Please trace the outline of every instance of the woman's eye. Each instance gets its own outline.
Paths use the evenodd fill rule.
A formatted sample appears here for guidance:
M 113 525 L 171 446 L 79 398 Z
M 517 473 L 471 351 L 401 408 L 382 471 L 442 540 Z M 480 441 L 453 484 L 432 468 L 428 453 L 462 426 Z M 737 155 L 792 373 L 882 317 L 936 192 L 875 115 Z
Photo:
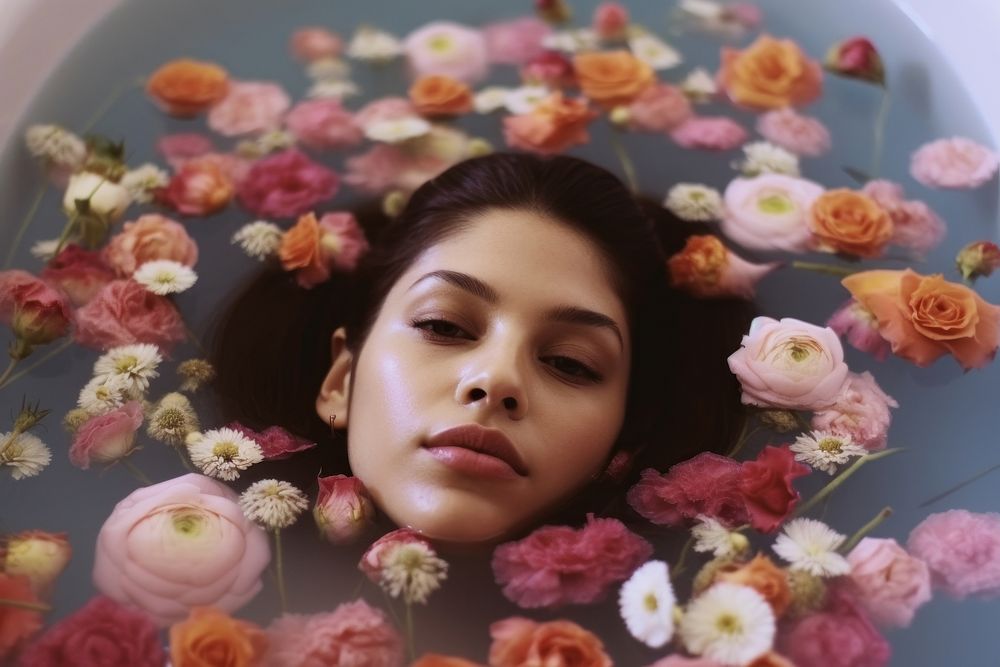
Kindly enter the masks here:
M 602 378 L 597 372 L 585 364 L 569 357 L 560 356 L 544 357 L 544 361 L 561 374 L 572 378 L 578 381 L 599 382 Z
M 460 327 L 454 323 L 443 319 L 428 319 L 424 320 L 416 320 L 411 323 L 413 327 L 421 330 L 430 337 L 441 339 L 471 339 L 471 336 Z

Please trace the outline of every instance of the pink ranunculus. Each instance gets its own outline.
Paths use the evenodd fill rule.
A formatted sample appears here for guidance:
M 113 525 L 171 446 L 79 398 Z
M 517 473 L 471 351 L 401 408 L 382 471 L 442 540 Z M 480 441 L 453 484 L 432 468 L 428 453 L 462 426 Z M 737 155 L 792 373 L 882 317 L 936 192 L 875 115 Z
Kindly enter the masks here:
M 543 85 L 553 89 L 560 89 L 575 85 L 576 81 L 575 72 L 572 60 L 562 53 L 557 51 L 544 51 L 524 64 L 520 71 L 521 80 L 530 85 Z
M 930 572 L 925 562 L 910 555 L 893 539 L 885 539 L 864 537 L 847 556 L 851 569 L 849 577 L 854 586 L 854 594 L 876 624 L 891 627 L 904 627 L 909 626 L 918 608 L 931 599 L 931 587 Z
M 523 65 L 540 55 L 544 50 L 542 40 L 551 33 L 552 29 L 549 24 L 533 16 L 526 16 L 506 21 L 492 23 L 484 26 L 482 30 L 486 43 L 489 61 L 496 64 Z
M 228 137 L 270 131 L 280 127 L 283 115 L 291 105 L 290 97 L 279 84 L 268 82 L 230 82 L 227 95 L 210 109 L 207 120 L 209 127 L 216 132 Z
M 785 107 L 780 109 L 768 111 L 758 118 L 756 128 L 759 133 L 768 141 L 800 156 L 817 157 L 827 152 L 831 145 L 830 133 L 824 124 L 815 118 L 801 114 L 792 107 Z
M 795 461 L 794 455 L 788 447 L 777 447 L 768 445 L 761 451 L 756 460 L 744 462 L 741 466 L 738 487 L 745 501 L 750 523 L 755 530 L 766 533 L 775 532 L 798 503 L 800 495 L 793 487 L 792 480 L 810 473 L 809 467 Z
M 625 35 L 629 25 L 630 17 L 628 9 L 619 2 L 604 1 L 595 8 L 592 18 L 592 27 L 600 38 L 607 40 L 619 39 Z
M 374 507 L 361 481 L 357 478 L 344 475 L 334 475 L 318 478 L 319 491 L 313 511 L 314 518 L 323 537 L 335 544 L 348 543 L 358 538 L 373 518 L 375 513 Z
M 742 389 L 742 403 L 749 405 L 800 410 L 816 410 L 832 405 L 841 392 L 847 379 L 848 371 L 839 337 L 832 329 L 821 327 L 792 318 L 775 319 L 766 317 L 757 317 L 752 321 L 749 333 L 743 336 L 741 348 L 728 357 L 729 367 L 740 382 Z
M 492 561 L 494 576 L 507 598 L 524 608 L 555 607 L 567 604 L 589 604 L 602 600 L 613 586 L 625 580 L 652 555 L 652 547 L 647 541 L 630 531 L 618 519 L 596 518 L 590 513 L 585 525 L 579 529 L 562 526 L 543 526 L 521 540 L 500 545 L 494 551 Z
M 225 427 L 238 431 L 254 441 L 261 447 L 264 459 L 270 461 L 287 459 L 295 453 L 313 448 L 317 444 L 296 436 L 279 426 L 271 426 L 261 432 L 256 431 L 245 426 L 238 422 L 232 422 Z
M 337 58 L 343 50 L 343 40 L 336 34 L 325 28 L 316 26 L 310 26 L 296 30 L 290 41 L 290 49 L 294 57 L 301 61 L 308 63 L 327 58 Z
M 853 600 L 835 588 L 828 593 L 829 601 L 825 609 L 818 613 L 807 615 L 779 635 L 778 649 L 797 667 L 882 667 L 888 663 L 891 656 L 891 647 Z
M 334 171 L 310 159 L 298 150 L 290 149 L 261 159 L 254 164 L 239 187 L 238 196 L 242 205 L 253 214 L 266 218 L 291 218 L 310 211 L 318 204 L 335 196 L 339 185 L 339 177 Z
M 29 349 L 18 351 L 28 354 L 33 346 L 46 344 L 67 334 L 73 322 L 73 314 L 66 296 L 40 279 L 25 271 L 16 269 L 0 272 L 0 322 L 10 326 L 16 336 Z
M 165 297 L 153 294 L 141 285 L 131 280 L 116 280 L 107 284 L 85 305 L 76 312 L 77 324 L 75 340 L 82 345 L 101 350 L 133 343 L 151 343 L 159 346 L 163 351 L 168 352 L 174 343 L 185 340 L 186 332 L 182 318 L 173 303 Z
M 97 596 L 77 611 L 56 623 L 22 653 L 17 664 L 23 667 L 93 667 L 97 665 L 104 667 L 160 667 L 165 663 L 166 657 L 157 627 L 149 615 L 137 609 L 122 605 L 107 597 Z
M 233 197 L 235 182 L 224 166 L 209 153 L 198 157 L 183 161 L 180 167 L 167 185 L 154 191 L 154 195 L 159 202 L 185 215 L 196 216 L 206 216 L 217 212 L 226 207 Z
M 998 168 L 998 156 L 993 150 L 964 137 L 953 137 L 935 141 L 924 145 L 911 156 L 910 173 L 919 182 L 929 187 L 942 188 L 977 188 L 992 179 Z
M 727 117 L 694 116 L 690 118 L 672 130 L 669 135 L 679 146 L 689 149 L 698 149 L 722 151 L 732 150 L 740 146 L 747 141 L 748 133 L 739 123 Z
M 1000 596 L 1000 513 L 975 513 L 965 510 L 951 510 L 930 515 L 912 530 L 906 546 L 910 554 L 926 562 L 931 572 L 932 584 L 935 589 L 939 589 L 956 598 L 964 598 L 972 595 L 991 598 Z
M 865 184 L 861 191 L 876 201 L 891 217 L 893 224 L 893 234 L 890 243 L 914 250 L 921 254 L 925 254 L 939 244 L 946 234 L 946 225 L 926 203 L 916 200 L 904 200 L 902 187 L 890 181 L 882 180 L 873 180 Z
M 194 606 L 213 606 L 230 614 L 257 595 L 262 586 L 261 575 L 270 561 L 270 552 L 265 532 L 245 517 L 237 501 L 237 495 L 222 483 L 198 474 L 189 474 L 136 490 L 117 504 L 98 534 L 93 575 L 94 584 L 104 595 L 147 611 L 162 626 L 184 619 Z
M 627 501 L 634 510 L 650 521 L 658 525 L 677 526 L 692 521 L 700 514 L 714 518 L 731 527 L 745 523 L 748 519 L 746 506 L 738 487 L 741 474 L 741 465 L 733 459 L 709 452 L 705 452 L 673 466 L 664 475 L 653 469 L 643 470 L 639 482 L 627 492 Z
M 383 560 L 386 553 L 398 545 L 419 542 L 430 544 L 427 540 L 414 530 L 407 528 L 400 528 L 392 531 L 384 535 L 369 546 L 358 563 L 358 567 L 373 583 L 380 583 L 384 566 Z
M 187 233 L 184 227 L 175 221 L 158 214 L 144 214 L 134 221 L 125 223 L 121 232 L 112 237 L 103 250 L 103 257 L 107 264 L 115 270 L 120 277 L 129 277 L 145 262 L 156 260 L 172 260 L 190 267 L 194 266 L 198 257 L 197 244 Z
M 871 451 L 883 449 L 886 445 L 891 419 L 890 408 L 898 408 L 898 403 L 880 388 L 871 373 L 866 371 L 860 374 L 849 373 L 843 389 L 829 408 L 817 411 L 813 415 L 811 426 L 813 430 L 832 432 L 838 435 L 848 436 L 856 443 Z
M 132 400 L 119 407 L 104 414 L 93 416 L 81 425 L 75 434 L 69 453 L 70 461 L 79 468 L 86 469 L 94 462 L 103 463 L 113 463 L 131 454 L 134 448 L 136 433 L 143 420 L 142 404 L 138 401 Z
M 691 103 L 679 88 L 665 83 L 657 83 L 647 88 L 628 105 L 629 129 L 645 132 L 666 133 L 688 120 L 692 113 Z
M 75 244 L 69 244 L 54 258 L 48 263 L 39 276 L 42 280 L 62 290 L 76 307 L 86 304 L 102 287 L 115 278 L 115 273 L 102 258 L 100 252 L 87 250 Z
M 292 108 L 285 118 L 286 126 L 302 144 L 311 148 L 322 150 L 331 150 L 351 147 L 360 143 L 363 137 L 361 129 L 355 122 L 352 114 L 342 106 L 339 100 L 331 98 L 302 101 Z
M 404 657 L 402 637 L 382 611 L 360 600 L 339 605 L 334 611 L 309 615 L 285 614 L 271 623 L 267 630 L 269 648 L 264 661 L 264 667 L 319 667 L 329 665 L 350 665 L 358 667 L 401 667 Z
M 726 188 L 723 196 L 725 208 L 721 224 L 722 231 L 729 238 L 747 248 L 763 250 L 804 251 L 810 247 L 812 236 L 807 216 L 813 203 L 824 191 L 820 185 L 811 181 L 782 174 L 769 173 L 750 178 L 735 178 Z
M 847 338 L 848 342 L 855 348 L 873 355 L 878 361 L 883 361 L 891 350 L 891 346 L 881 335 L 878 330 L 877 319 L 855 299 L 848 299 L 828 320 L 825 325 L 830 327 L 839 335 Z
M 437 74 L 449 76 L 469 84 L 477 83 L 486 76 L 489 66 L 489 58 L 487 44 L 482 32 L 456 23 L 444 21 L 435 21 L 420 27 L 405 38 L 403 46 L 411 71 L 415 77 Z
M 164 157 L 173 170 L 177 170 L 189 160 L 215 151 L 215 147 L 210 137 L 199 133 L 179 133 L 162 136 L 157 142 L 156 148 Z

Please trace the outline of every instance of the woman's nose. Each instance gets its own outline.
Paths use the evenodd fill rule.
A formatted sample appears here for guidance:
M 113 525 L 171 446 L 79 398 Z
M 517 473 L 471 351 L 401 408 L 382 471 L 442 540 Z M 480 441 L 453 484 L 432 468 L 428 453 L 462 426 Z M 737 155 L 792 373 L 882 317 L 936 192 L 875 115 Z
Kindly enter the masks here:
M 519 420 L 524 417 L 528 408 L 528 398 L 516 353 L 510 346 L 495 345 L 480 349 L 465 370 L 456 388 L 456 399 L 460 404 L 505 413 L 509 419 Z

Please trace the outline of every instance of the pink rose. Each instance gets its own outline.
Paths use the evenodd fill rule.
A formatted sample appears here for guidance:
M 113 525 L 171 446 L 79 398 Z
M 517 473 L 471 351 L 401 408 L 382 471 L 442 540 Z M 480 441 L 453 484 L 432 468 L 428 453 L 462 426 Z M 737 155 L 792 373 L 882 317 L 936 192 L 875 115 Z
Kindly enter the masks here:
M 790 106 L 764 113 L 758 118 L 756 129 L 766 140 L 800 156 L 818 157 L 830 150 L 831 138 L 828 130 L 822 122 L 815 118 L 803 115 Z
M 0 323 L 9 325 L 20 342 L 13 347 L 11 354 L 20 358 L 26 357 L 34 346 L 47 344 L 67 334 L 73 321 L 73 315 L 68 301 L 64 295 L 38 278 L 23 270 L 0 271 Z
M 245 426 L 238 422 L 233 422 L 225 426 L 241 433 L 256 442 L 261 448 L 264 459 L 270 461 L 287 459 L 295 453 L 313 448 L 317 444 L 295 436 L 280 426 L 270 426 L 261 433 Z
M 350 477 L 343 475 L 333 475 L 318 478 L 319 492 L 313 511 L 314 518 L 321 534 L 329 541 L 336 544 L 347 543 L 358 538 L 375 515 L 374 507 L 361 481 L 355 477 Z
M 627 492 L 627 503 L 643 517 L 658 525 L 677 526 L 693 520 L 700 514 L 714 518 L 731 527 L 745 523 L 748 519 L 746 505 L 738 489 L 741 472 L 741 465 L 733 459 L 709 452 L 704 452 L 692 458 L 672 466 L 667 473 L 661 474 L 653 469 L 642 470 L 640 481 Z
M 198 257 L 197 245 L 182 225 L 159 214 L 145 214 L 133 222 L 126 222 L 121 232 L 112 237 L 103 251 L 103 256 L 108 265 L 115 269 L 120 277 L 130 277 L 140 265 L 146 262 L 156 260 L 172 260 L 190 267 L 194 266 Z
M 756 460 L 744 462 L 741 466 L 738 487 L 745 502 L 751 526 L 756 530 L 766 533 L 774 532 L 791 512 L 801 496 L 792 486 L 792 481 L 809 473 L 811 468 L 795 461 L 793 453 L 786 447 L 777 447 L 768 445 L 761 451 Z
M 546 22 L 532 16 L 526 16 L 506 21 L 492 23 L 483 27 L 483 35 L 486 41 L 488 56 L 490 63 L 514 65 L 521 65 L 539 56 L 544 50 L 541 41 L 553 31 Z
M 199 474 L 189 474 L 136 490 L 117 504 L 98 534 L 93 575 L 94 585 L 104 594 L 118 601 L 145 610 L 162 626 L 184 619 L 194 606 L 213 606 L 228 613 L 239 609 L 257 594 L 262 586 L 261 575 L 270 561 L 268 539 L 264 531 L 246 518 L 239 506 L 236 494 L 221 483 Z
M 907 545 L 908 550 L 913 556 L 926 562 L 930 570 L 934 588 L 942 590 L 954 598 L 962 598 L 972 595 L 991 598 L 1000 595 L 1000 513 L 975 513 L 964 510 L 951 510 L 930 515 L 911 531 Z
M 358 568 L 374 583 L 380 583 L 384 564 L 383 559 L 386 554 L 399 545 L 417 542 L 429 544 L 427 540 L 415 531 L 407 528 L 402 528 L 387 533 L 377 540 L 366 550 L 358 564 Z
M 925 254 L 939 244 L 946 234 L 946 225 L 925 202 L 914 200 L 903 200 L 903 187 L 890 181 L 882 180 L 868 181 L 861 191 L 872 198 L 889 214 L 893 224 L 893 235 L 889 243 L 912 249 L 921 254 Z
M 214 145 L 210 137 L 202 134 L 193 133 L 179 133 L 162 136 L 157 142 L 156 148 L 164 157 L 172 168 L 176 170 L 180 168 L 183 163 L 193 158 L 216 151 Z
M 469 84 L 473 84 L 484 78 L 489 69 L 489 57 L 485 38 L 481 32 L 456 23 L 444 21 L 435 21 L 427 24 L 416 30 L 405 38 L 403 46 L 411 70 L 415 78 L 426 75 L 439 74 L 449 76 Z
M 327 665 L 350 665 L 358 667 L 400 667 L 404 659 L 402 638 L 381 610 L 371 607 L 362 600 L 339 605 L 334 611 L 309 615 L 285 614 L 273 622 L 267 629 L 269 649 L 265 659 L 264 667 L 319 667 Z
M 994 151 L 969 139 L 960 137 L 939 140 L 925 144 L 912 155 L 910 167 L 911 175 L 919 182 L 929 187 L 944 188 L 976 188 L 990 180 L 998 169 L 998 157 Z
M 729 238 L 747 248 L 765 250 L 803 251 L 811 247 L 812 233 L 809 226 L 808 215 L 813 203 L 824 191 L 821 185 L 808 180 L 780 174 L 763 174 L 753 178 L 735 178 L 726 188 L 723 196 L 725 208 L 721 224 L 722 231 Z
M 60 253 L 47 264 L 40 274 L 42 280 L 62 290 L 76 307 L 88 302 L 102 287 L 115 278 L 115 272 L 102 260 L 100 252 L 86 250 L 75 244 L 69 244 Z
M 613 586 L 629 578 L 634 571 L 652 555 L 652 547 L 647 541 L 630 531 L 618 519 L 596 518 L 588 513 L 587 523 L 578 530 L 565 526 L 543 526 L 522 540 L 499 545 L 494 551 L 492 561 L 494 576 L 507 598 L 524 608 L 553 607 L 569 604 L 588 604 L 602 600 Z
M 266 218 L 288 218 L 300 215 L 314 208 L 316 204 L 331 198 L 336 194 L 340 180 L 334 171 L 309 159 L 306 155 L 295 149 L 290 149 L 261 159 L 253 165 L 240 185 L 238 194 L 241 204 L 253 214 Z
M 672 130 L 669 135 L 681 148 L 723 151 L 732 150 L 745 143 L 748 137 L 747 131 L 737 122 L 727 117 L 705 117 L 691 117 Z
M 521 68 L 520 75 L 523 81 L 528 84 L 542 85 L 555 89 L 569 87 L 575 85 L 576 80 L 574 67 L 572 61 L 565 55 L 557 51 L 545 51 L 530 60 Z
M 287 111 L 291 103 L 289 96 L 279 84 L 268 82 L 231 82 L 226 96 L 209 110 L 207 121 L 210 128 L 220 134 L 230 137 L 273 130 L 280 127 L 283 114 Z
M 891 346 L 881 335 L 878 330 L 877 320 L 874 315 L 853 298 L 845 302 L 829 319 L 825 324 L 846 339 L 855 348 L 873 355 L 878 361 L 883 361 L 891 350 Z
M 591 25 L 600 38 L 607 40 L 618 39 L 624 36 L 629 25 L 630 17 L 628 9 L 618 2 L 606 1 L 597 6 L 594 11 Z
M 110 598 L 98 596 L 92 599 L 80 609 L 55 624 L 21 654 L 18 664 L 24 667 L 93 667 L 97 665 L 104 667 L 160 667 L 165 663 L 166 657 L 156 625 L 146 613 L 120 604 Z
M 824 66 L 831 71 L 841 76 L 860 79 L 881 85 L 885 82 L 884 64 L 874 44 L 868 39 L 862 36 L 857 36 L 842 41 L 834 45 L 826 55 Z
M 807 615 L 779 638 L 781 653 L 789 658 L 796 667 L 882 667 L 887 664 L 891 656 L 891 648 L 885 639 L 850 599 L 840 591 L 833 589 L 828 593 L 830 601 L 822 612 Z
M 338 99 L 316 99 L 299 102 L 286 116 L 285 123 L 289 130 L 304 145 L 318 150 L 346 148 L 357 145 L 364 138 L 360 127 L 355 124 L 352 114 L 344 108 Z
M 647 88 L 628 105 L 630 129 L 645 132 L 668 132 L 686 121 L 692 114 L 691 106 L 686 96 L 677 87 L 664 83 L 657 83 Z
M 93 416 L 81 425 L 75 434 L 69 453 L 70 461 L 79 468 L 87 469 L 92 462 L 105 463 L 113 463 L 131 454 L 133 450 L 137 431 L 143 420 L 142 406 L 138 401 L 132 400 L 119 407 L 104 414 Z
M 825 431 L 844 436 L 848 436 L 856 443 L 871 451 L 883 449 L 886 445 L 891 419 L 890 408 L 898 408 L 898 403 L 881 389 L 872 375 L 867 371 L 860 374 L 849 373 L 842 391 L 831 406 L 814 413 L 811 424 L 813 430 Z
M 186 332 L 182 318 L 170 300 L 152 293 L 139 284 L 131 280 L 116 280 L 107 284 L 84 306 L 77 311 L 77 328 L 74 339 L 82 345 L 101 350 L 133 343 L 153 343 L 166 352 L 177 342 L 186 339 Z
M 314 27 L 306 27 L 296 30 L 291 39 L 290 46 L 293 56 L 299 60 L 307 63 L 322 59 L 339 57 L 343 49 L 343 41 L 339 36 L 325 28 L 312 26 Z
M 883 626 L 906 627 L 911 623 L 917 609 L 931 599 L 931 586 L 930 575 L 927 565 L 922 561 L 909 555 L 894 539 L 865 538 L 846 556 L 851 567 L 849 578 L 855 586 L 855 594 L 874 622 Z
M 161 203 L 185 215 L 198 216 L 206 216 L 221 210 L 231 201 L 234 191 L 234 180 L 223 164 L 209 154 L 183 161 L 178 172 L 174 174 L 167 186 L 154 191 L 155 197 Z

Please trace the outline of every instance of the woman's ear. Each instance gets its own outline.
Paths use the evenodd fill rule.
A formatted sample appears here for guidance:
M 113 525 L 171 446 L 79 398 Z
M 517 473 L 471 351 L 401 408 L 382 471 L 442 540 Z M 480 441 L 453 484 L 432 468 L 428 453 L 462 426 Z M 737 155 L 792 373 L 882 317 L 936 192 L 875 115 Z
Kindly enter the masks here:
M 316 409 L 319 416 L 325 423 L 329 423 L 331 415 L 336 415 L 336 427 L 346 427 L 348 422 L 348 411 L 353 355 L 346 345 L 346 333 L 344 328 L 340 327 L 333 334 L 331 340 L 331 366 L 320 388 L 316 401 Z

